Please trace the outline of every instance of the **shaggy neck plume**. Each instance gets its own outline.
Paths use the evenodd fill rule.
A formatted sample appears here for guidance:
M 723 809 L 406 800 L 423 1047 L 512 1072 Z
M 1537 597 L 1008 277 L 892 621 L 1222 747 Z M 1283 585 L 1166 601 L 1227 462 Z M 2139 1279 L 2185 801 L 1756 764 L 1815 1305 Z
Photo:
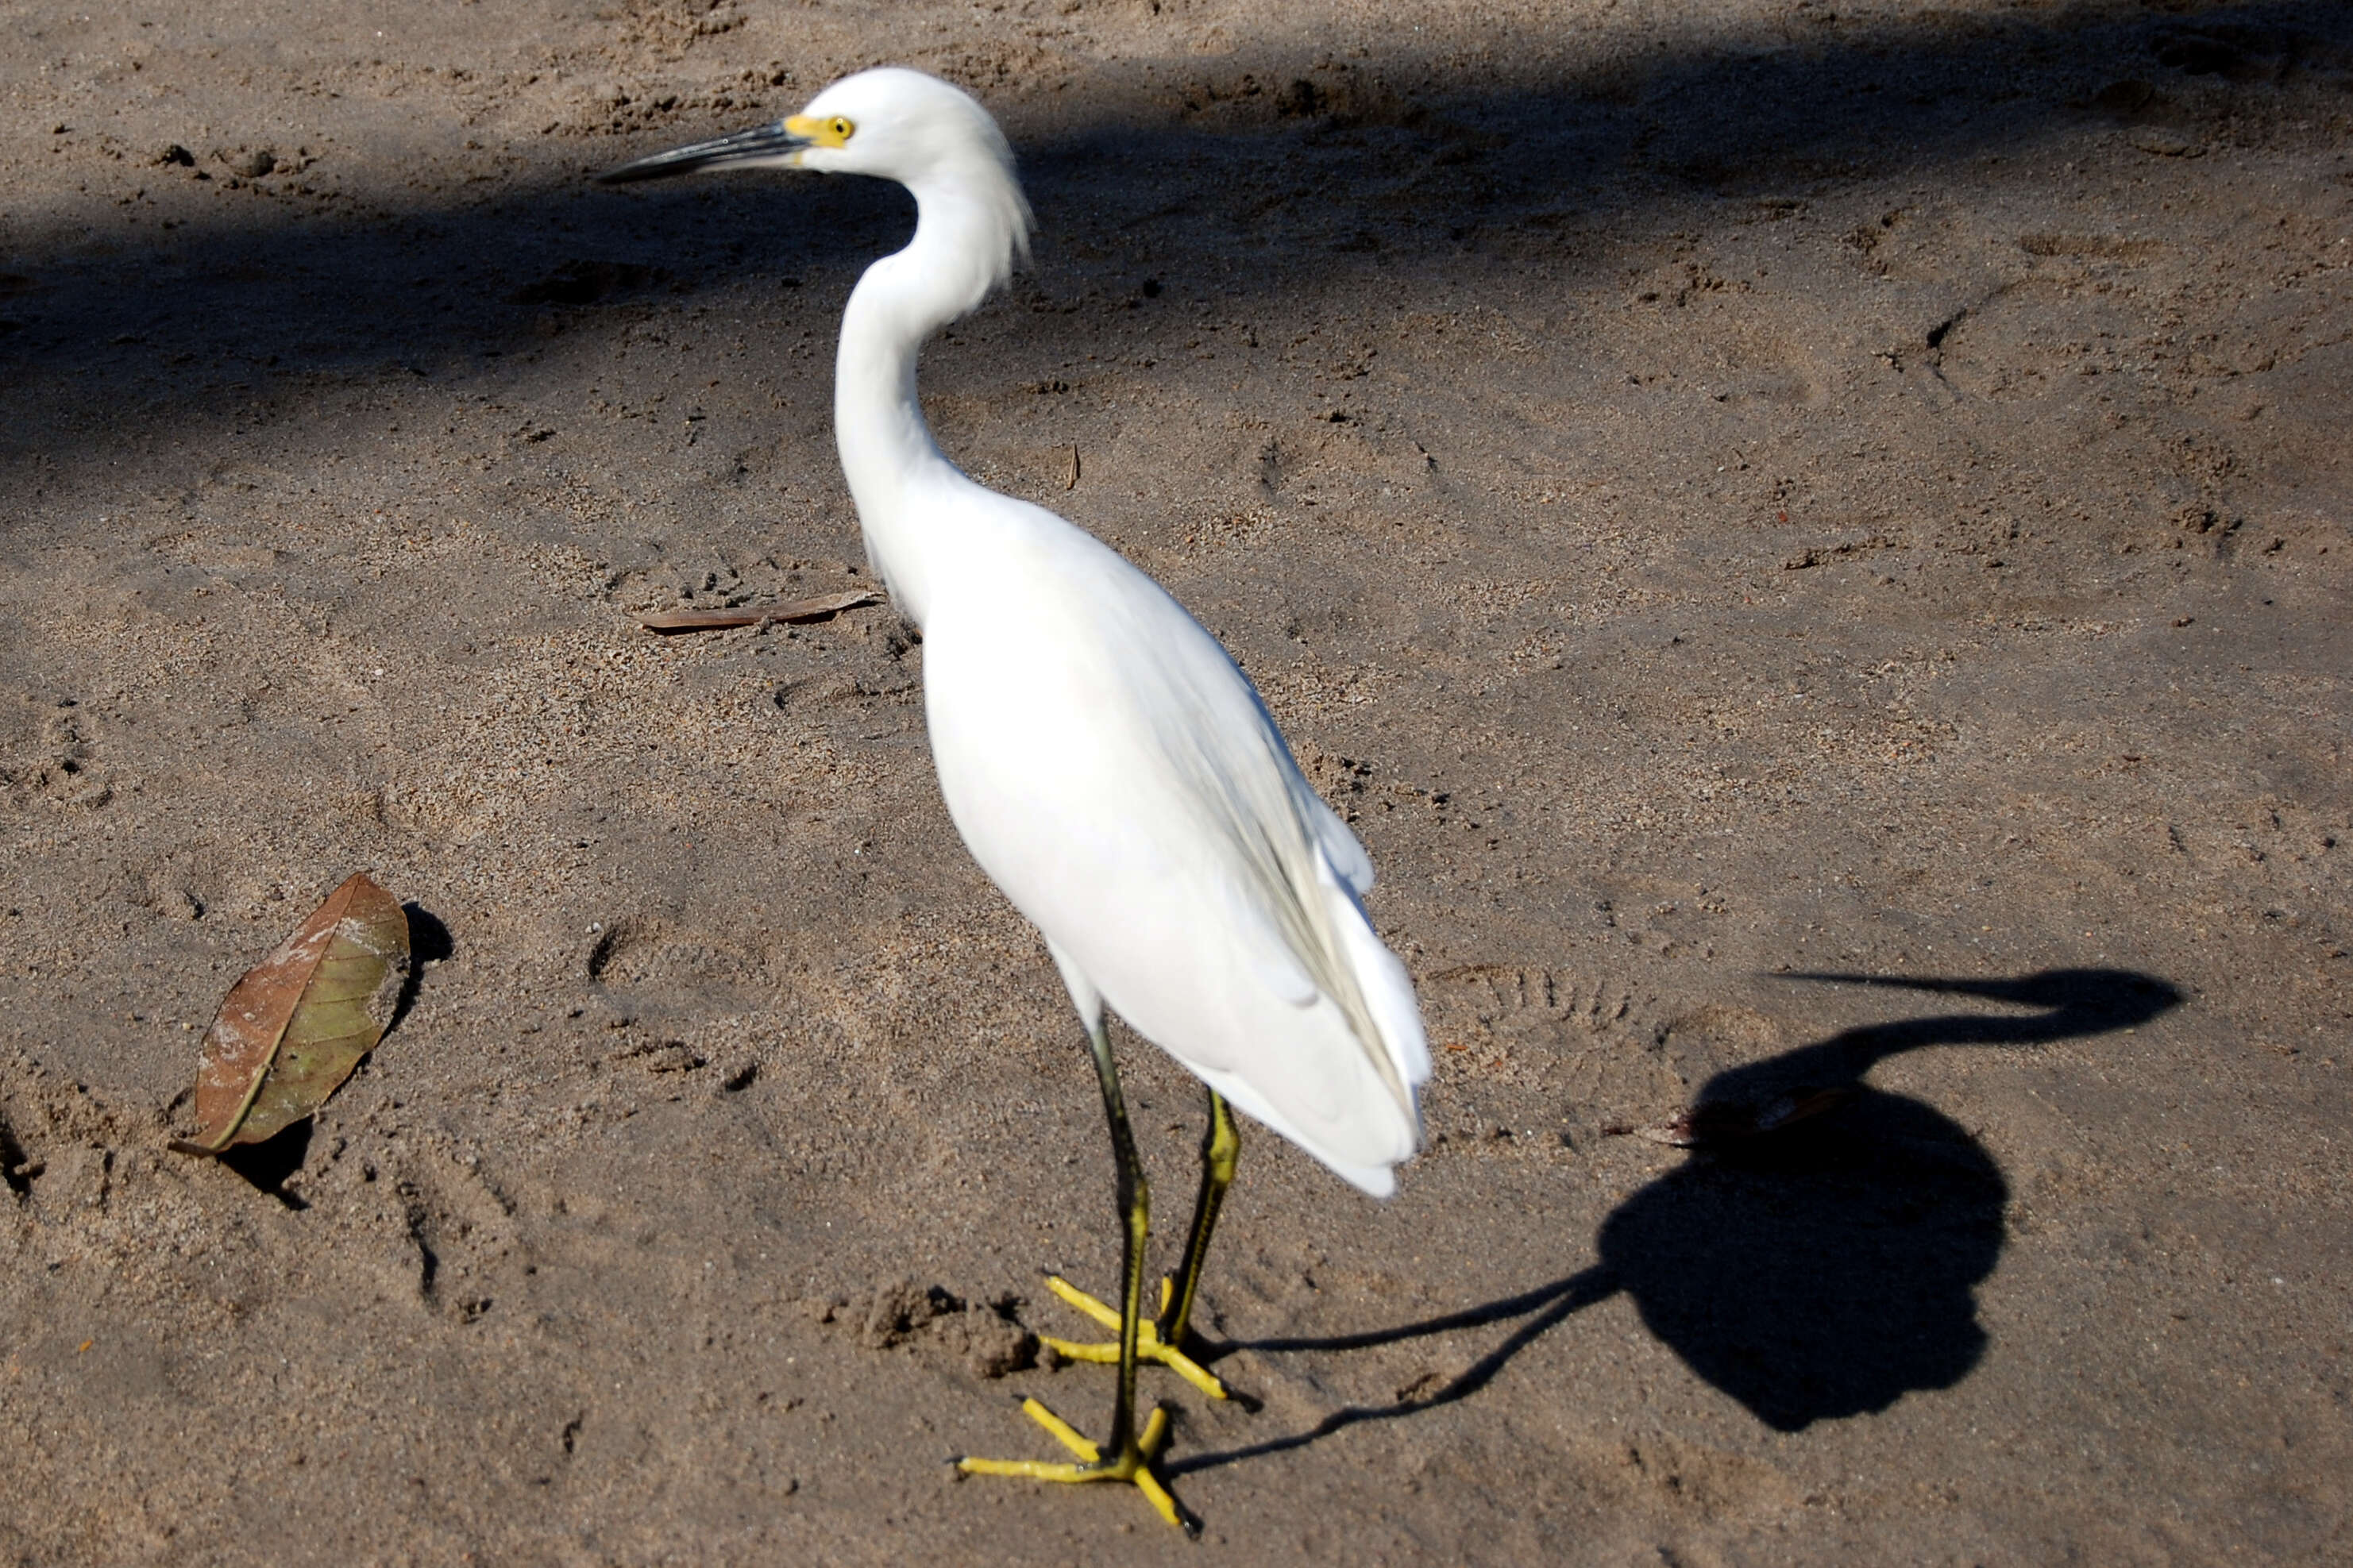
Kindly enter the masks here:
M 994 163 L 976 163 L 907 183 L 919 206 L 915 236 L 907 247 L 870 266 L 848 302 L 838 350 L 835 396 L 836 436 L 845 474 L 858 509 L 870 556 L 902 611 L 921 626 L 930 596 L 926 573 L 937 571 L 945 552 L 926 537 L 932 525 L 921 498 L 927 489 L 969 483 L 940 450 L 922 414 L 915 378 L 922 345 L 934 331 L 976 308 L 1009 272 L 1014 255 L 1026 239 L 1026 206 L 1009 174 Z

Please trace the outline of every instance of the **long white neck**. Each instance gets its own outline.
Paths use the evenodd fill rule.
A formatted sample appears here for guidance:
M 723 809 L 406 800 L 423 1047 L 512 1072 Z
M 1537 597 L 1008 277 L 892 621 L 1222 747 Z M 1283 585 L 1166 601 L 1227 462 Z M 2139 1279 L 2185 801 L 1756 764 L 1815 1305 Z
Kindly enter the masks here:
M 1015 239 L 1007 228 L 1006 176 L 997 174 L 998 191 L 974 188 L 975 171 L 964 170 L 911 184 L 919 207 L 916 232 L 909 247 L 870 266 L 850 297 L 843 321 L 837 357 L 835 411 L 837 440 L 845 475 L 858 509 L 871 562 L 882 575 L 899 608 L 921 626 L 932 596 L 930 577 L 941 568 L 944 520 L 929 500 L 967 481 L 941 451 L 927 426 L 918 398 L 916 373 L 922 345 L 934 331 L 975 308 L 1005 275 Z

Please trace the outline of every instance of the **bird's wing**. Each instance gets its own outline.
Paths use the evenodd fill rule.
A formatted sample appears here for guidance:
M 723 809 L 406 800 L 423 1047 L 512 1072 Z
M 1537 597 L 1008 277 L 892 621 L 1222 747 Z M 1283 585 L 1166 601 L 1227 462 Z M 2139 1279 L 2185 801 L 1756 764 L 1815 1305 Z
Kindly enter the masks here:
M 1375 880 L 1374 868 L 1359 840 L 1333 808 L 1302 781 L 1296 793 L 1303 797 L 1301 803 L 1318 844 L 1352 889 L 1360 896 L 1372 890 Z
M 987 594 L 955 594 L 934 606 L 926 632 L 926 688 L 934 744 L 951 812 L 983 868 L 1126 1020 L 1251 1113 L 1369 1191 L 1388 1190 L 1388 1167 L 1409 1156 L 1419 1141 L 1414 1092 L 1430 1066 L 1409 979 L 1366 921 L 1356 893 L 1371 878 L 1361 846 L 1305 784 L 1250 686 L 1215 641 L 1153 582 L 1076 530 L 1031 542 L 991 571 Z

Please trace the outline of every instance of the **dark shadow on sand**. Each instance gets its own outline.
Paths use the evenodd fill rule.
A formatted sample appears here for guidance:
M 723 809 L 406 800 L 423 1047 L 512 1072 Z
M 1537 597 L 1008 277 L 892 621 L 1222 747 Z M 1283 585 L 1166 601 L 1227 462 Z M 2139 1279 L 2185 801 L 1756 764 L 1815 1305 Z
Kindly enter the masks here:
M 308 1210 L 309 1203 L 284 1184 L 301 1170 L 314 1135 L 314 1119 L 307 1115 L 259 1143 L 234 1146 L 216 1156 L 218 1163 L 290 1211 Z
M 1924 1102 L 1873 1088 L 1864 1076 L 1887 1057 L 1936 1045 L 2035 1045 L 2106 1034 L 2152 1019 L 2181 1002 L 2175 986 L 2133 971 L 2049 970 L 2008 982 L 1809 974 L 1792 977 L 1982 999 L 2042 1009 L 2032 1015 L 1957 1012 L 1861 1027 L 1715 1077 L 1696 1095 L 1686 1120 L 1702 1140 L 1690 1159 L 1620 1204 L 1599 1229 L 1598 1264 L 1527 1292 L 1419 1322 L 1353 1334 L 1246 1342 L 1223 1350 L 1345 1352 L 1520 1320 L 1504 1341 L 1452 1382 L 1421 1399 L 1338 1410 L 1307 1431 L 1170 1463 L 1172 1476 L 1303 1447 L 1354 1424 L 1408 1416 L 1478 1393 L 1528 1345 L 1582 1309 L 1628 1291 L 1646 1325 L 1698 1374 L 1779 1432 L 1885 1408 L 1908 1393 L 1953 1386 L 1978 1363 L 1989 1342 L 1976 1317 L 1975 1287 L 1990 1273 L 2000 1251 L 2007 1188 L 1998 1163 L 1964 1128 Z M 1776 1130 L 1746 1131 L 1790 1104 L 1833 1107 Z
M 410 943 L 410 963 L 390 1019 L 385 1026 L 383 1037 L 388 1038 L 408 1014 L 417 1000 L 427 967 L 454 957 L 454 941 L 445 922 L 413 900 L 402 904 L 408 926 Z
M 1783 212 L 1873 171 L 1936 170 L 2063 128 L 2198 114 L 2200 92 L 2266 92 L 2312 78 L 2353 79 L 2353 26 L 2344 7 L 2311 0 L 2215 6 L 2185 2 L 2154 16 L 2073 5 L 2018 15 L 1690 39 L 1636 58 L 1599 36 L 1589 61 L 1546 79 L 1478 79 L 1402 42 L 1319 88 L 1308 77 L 1266 95 L 1256 118 L 1185 120 L 1180 89 L 1150 71 L 1113 74 L 1089 117 L 1039 135 L 1012 125 L 1041 223 L 1040 253 L 1066 293 L 1016 319 L 1047 355 L 1102 346 L 1105 312 L 1216 306 L 1246 315 L 1370 277 L 1390 289 L 1445 278 L 1464 248 L 1516 244 L 1597 268 L 1630 217 L 1689 197 L 1746 197 Z M 17 387 L 26 414 L 0 432 L 0 463 L 47 466 L 125 444 L 229 437 L 343 384 L 425 377 L 454 387 L 554 350 L 568 333 L 611 334 L 681 296 L 724 296 L 752 329 L 782 337 L 830 325 L 840 290 L 863 264 L 902 241 L 911 208 L 902 194 L 869 180 L 741 176 L 619 190 L 591 188 L 576 145 L 522 143 L 533 167 L 482 200 L 451 170 L 439 199 L 355 213 L 260 196 L 142 240 L 90 242 L 79 213 L 20 216 L 0 264 L 0 381 Z M 1130 251 L 1169 238 L 1154 300 L 1071 259 L 1079 241 L 1107 224 Z M 1224 59 L 1223 78 L 1282 79 L 1289 56 Z M 606 167 L 652 145 L 615 137 L 589 153 Z M 681 121 L 665 139 L 685 141 L 718 127 Z

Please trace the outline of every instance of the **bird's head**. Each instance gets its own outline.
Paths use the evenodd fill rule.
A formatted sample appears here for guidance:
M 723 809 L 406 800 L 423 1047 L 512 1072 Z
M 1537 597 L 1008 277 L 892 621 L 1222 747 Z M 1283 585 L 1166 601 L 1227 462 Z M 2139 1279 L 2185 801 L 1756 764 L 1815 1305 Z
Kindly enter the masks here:
M 945 81 L 913 69 L 887 66 L 857 73 L 829 85 L 796 115 L 746 131 L 641 158 L 597 175 L 599 183 L 621 184 L 711 169 L 774 168 L 865 174 L 897 181 L 914 193 L 920 204 L 975 205 L 1002 236 L 1006 260 L 1027 253 L 1030 214 L 1015 175 L 1012 151 L 991 116 L 969 95 Z

